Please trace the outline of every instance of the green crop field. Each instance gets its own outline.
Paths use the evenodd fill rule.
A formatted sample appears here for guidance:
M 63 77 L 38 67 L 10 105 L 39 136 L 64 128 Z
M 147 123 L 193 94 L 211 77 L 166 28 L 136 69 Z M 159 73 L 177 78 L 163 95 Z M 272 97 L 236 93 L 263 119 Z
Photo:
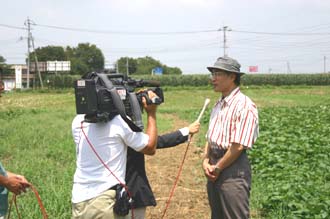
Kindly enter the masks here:
M 243 92 L 249 96 L 255 101 L 259 109 L 260 129 L 260 136 L 253 149 L 248 153 L 253 167 L 253 180 L 251 196 L 251 210 L 254 218 L 330 218 L 330 210 L 330 86 L 283 86 L 281 87 L 242 87 Z M 0 160 L 8 170 L 23 174 L 35 185 L 39 192 L 50 218 L 66 219 L 71 217 L 71 194 L 72 180 L 75 167 L 75 152 L 71 134 L 71 122 L 75 114 L 74 95 L 72 90 L 50 91 L 41 91 L 4 93 L 0 99 Z M 212 104 L 219 98 L 219 94 L 213 92 L 210 87 L 184 88 L 177 88 L 165 87 L 165 103 L 159 107 L 157 116 L 159 133 L 172 130 L 174 121 L 168 120 L 167 114 L 173 114 L 190 123 L 197 118 L 206 97 L 210 98 Z M 41 218 L 33 192 L 29 192 L 18 198 L 19 207 L 23 218 Z M 201 146 L 205 144 L 202 136 L 206 133 L 210 107 L 202 119 L 202 127 L 196 143 Z M 16 218 L 15 211 L 12 217 Z

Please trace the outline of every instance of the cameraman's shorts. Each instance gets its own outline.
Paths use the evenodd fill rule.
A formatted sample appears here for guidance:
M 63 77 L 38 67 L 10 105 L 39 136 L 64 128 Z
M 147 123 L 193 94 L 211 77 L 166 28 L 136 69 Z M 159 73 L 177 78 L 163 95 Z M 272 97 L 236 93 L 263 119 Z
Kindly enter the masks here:
M 73 203 L 72 206 L 72 219 L 120 219 L 125 218 L 114 214 L 113 209 L 115 202 L 116 191 L 111 189 L 104 192 L 98 196 L 92 199 L 88 200 L 78 203 Z

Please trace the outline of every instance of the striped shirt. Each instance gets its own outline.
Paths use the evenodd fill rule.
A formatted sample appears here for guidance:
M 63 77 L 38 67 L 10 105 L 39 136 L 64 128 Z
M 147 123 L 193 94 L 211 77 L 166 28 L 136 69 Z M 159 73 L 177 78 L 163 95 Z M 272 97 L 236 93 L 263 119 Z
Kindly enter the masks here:
M 233 143 L 237 143 L 243 145 L 245 149 L 250 149 L 256 140 L 258 136 L 259 132 L 258 119 L 258 111 L 256 105 L 252 101 L 252 100 L 242 93 L 240 91 L 239 86 L 226 97 L 221 98 L 215 105 L 211 113 L 208 132 L 207 133 L 207 139 L 211 147 L 219 147 L 223 149 L 228 149 Z

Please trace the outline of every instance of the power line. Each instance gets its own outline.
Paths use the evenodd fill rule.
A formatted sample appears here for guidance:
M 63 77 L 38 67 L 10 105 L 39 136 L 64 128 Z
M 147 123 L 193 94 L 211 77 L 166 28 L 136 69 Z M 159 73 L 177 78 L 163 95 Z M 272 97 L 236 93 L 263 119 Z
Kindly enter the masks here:
M 0 24 L 0 26 L 12 29 L 16 29 L 27 30 L 27 28 L 15 26 L 4 24 Z
M 103 30 L 89 29 L 83 28 L 79 28 L 69 27 L 50 25 L 33 23 L 32 25 L 49 28 L 65 30 L 83 32 L 97 33 L 104 34 L 119 34 L 126 35 L 124 34 L 146 35 L 166 35 L 187 34 L 196 34 L 203 33 L 216 32 L 222 30 L 220 29 L 197 30 L 195 31 L 183 31 L 161 32 L 151 32 L 145 31 L 147 32 L 137 31 L 125 31 Z M 256 31 L 240 30 L 233 30 L 235 29 L 231 30 L 231 31 L 239 33 L 255 34 L 266 35 L 286 35 L 305 36 L 312 35 L 310 36 L 317 35 L 330 35 L 330 32 L 316 32 L 312 33 L 304 32 L 260 32 Z M 27 30 L 27 28 L 21 27 L 5 24 L 0 24 L 0 26 L 14 29 L 18 29 Z M 320 25 L 318 26 L 314 26 L 312 27 L 317 27 L 322 26 Z
M 114 54 L 126 53 L 135 54 L 145 53 L 160 54 L 186 52 L 192 52 L 196 51 L 200 53 L 213 49 L 212 56 L 219 54 L 219 32 L 224 31 L 220 34 L 228 34 L 230 39 L 228 43 L 223 36 L 224 46 L 220 44 L 220 50 L 224 49 L 224 55 L 226 49 L 230 48 L 229 52 L 235 54 L 239 53 L 241 57 L 239 58 L 244 60 L 244 57 L 251 57 L 251 52 L 255 56 L 254 61 L 260 62 L 265 61 L 264 57 L 269 57 L 269 62 L 275 65 L 278 61 L 284 67 L 286 62 L 290 62 L 290 71 L 292 66 L 295 70 L 298 61 L 300 65 L 307 64 L 311 61 L 309 57 L 314 57 L 316 53 L 322 52 L 325 56 L 330 57 L 329 38 L 330 32 L 329 28 L 330 23 L 328 24 L 317 25 L 298 29 L 290 29 L 290 32 L 268 32 L 264 31 L 232 30 L 233 34 L 229 34 L 228 30 L 225 31 L 220 29 L 216 30 L 208 29 L 192 31 L 179 31 L 157 32 L 102 30 L 83 28 L 73 28 L 50 25 L 36 24 L 31 22 L 30 25 L 37 26 L 41 29 L 41 27 L 49 28 L 68 31 L 85 32 L 108 35 L 111 34 L 117 35 L 122 38 L 120 35 L 127 35 L 134 37 L 135 42 L 141 39 L 135 35 L 146 35 L 140 38 L 146 37 L 149 35 L 152 37 L 159 35 L 164 35 L 159 37 L 169 37 L 172 35 L 175 40 L 167 40 L 169 45 L 165 46 L 157 43 L 155 47 L 149 39 L 147 45 L 137 43 L 132 47 L 125 47 L 109 48 L 107 53 Z M 28 29 L 10 25 L 0 24 L 0 27 L 15 29 L 29 30 Z M 1 48 L 7 47 L 13 44 L 8 40 L 0 40 Z M 202 42 L 195 41 L 201 37 L 207 39 Z M 180 37 L 184 38 L 183 42 L 178 44 Z M 183 61 L 188 62 L 189 58 L 185 57 Z M 293 51 L 293 49 L 300 49 L 299 52 Z M 133 48 L 137 45 L 140 45 L 140 48 Z M 307 61 L 301 60 L 308 57 Z M 324 62 L 322 54 L 321 62 Z M 31 40 L 34 39 L 31 34 Z M 116 43 L 112 45 L 121 45 Z M 285 68 L 288 69 L 288 63 Z
M 131 31 L 123 31 L 103 30 L 97 30 L 93 29 L 77 28 L 67 27 L 50 25 L 38 24 L 33 24 L 36 26 L 45 27 L 49 28 L 65 30 L 81 32 L 95 33 L 102 34 L 111 34 L 130 35 L 169 35 L 188 34 L 195 34 L 204 33 L 215 32 L 219 30 L 206 30 L 188 31 L 160 32 L 151 32 Z
M 252 31 L 236 30 L 232 30 L 232 32 L 243 33 L 252 34 L 269 35 L 287 35 L 302 36 L 306 36 L 323 35 L 330 35 L 330 33 L 322 32 L 318 33 L 314 32 L 316 33 L 300 33 L 296 32 L 298 33 L 288 32 L 260 32 Z

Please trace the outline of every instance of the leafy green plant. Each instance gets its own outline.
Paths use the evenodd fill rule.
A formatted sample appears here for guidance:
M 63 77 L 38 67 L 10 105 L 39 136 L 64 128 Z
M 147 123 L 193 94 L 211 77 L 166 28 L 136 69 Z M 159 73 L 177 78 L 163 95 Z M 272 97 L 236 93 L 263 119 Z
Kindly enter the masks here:
M 330 131 L 330 105 L 319 105 L 321 106 L 288 108 L 286 107 L 262 109 L 260 113 L 260 136 L 254 148 L 249 154 L 252 163 L 255 182 L 264 189 L 264 195 L 261 202 L 262 210 L 268 218 L 272 217 L 280 212 L 285 215 L 285 218 L 328 218 L 330 210 L 330 182 L 329 184 L 330 175 L 328 168 L 330 164 L 330 148 L 328 147 L 330 143 L 329 135 Z

